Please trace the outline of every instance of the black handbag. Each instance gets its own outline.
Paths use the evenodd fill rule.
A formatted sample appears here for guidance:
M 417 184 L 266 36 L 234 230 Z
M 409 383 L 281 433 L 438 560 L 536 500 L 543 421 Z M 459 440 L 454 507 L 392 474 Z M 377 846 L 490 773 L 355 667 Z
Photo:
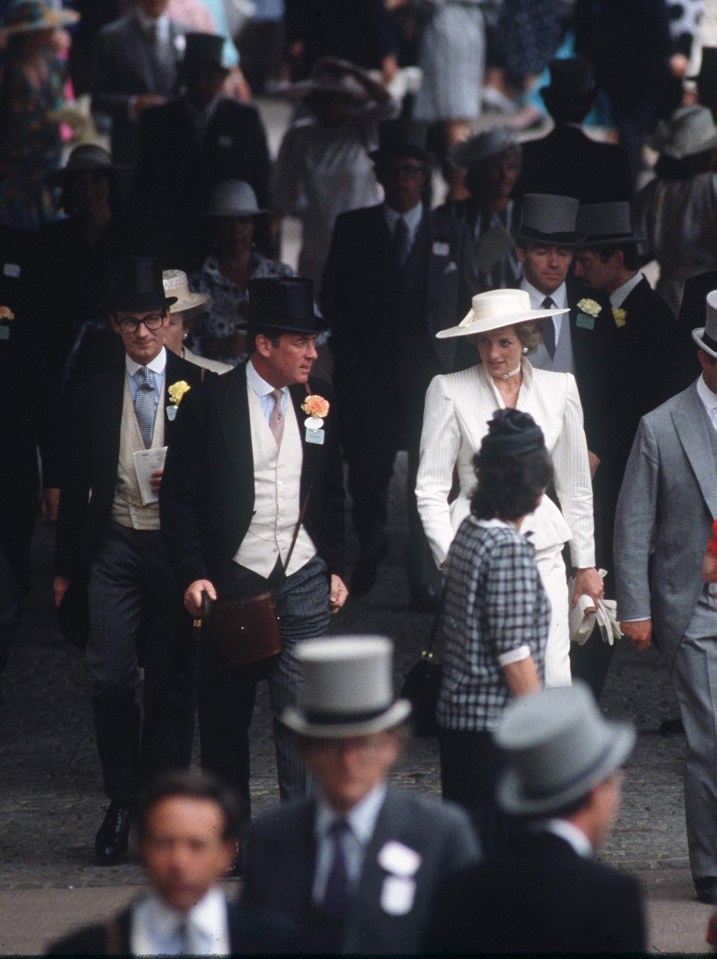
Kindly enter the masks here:
M 436 641 L 442 613 L 436 615 L 426 647 L 421 652 L 417 661 L 410 669 L 401 690 L 401 697 L 410 701 L 412 705 L 411 719 L 414 735 L 421 738 L 429 738 L 437 735 L 438 729 L 436 718 L 436 710 L 442 678 L 442 664 L 435 653 Z

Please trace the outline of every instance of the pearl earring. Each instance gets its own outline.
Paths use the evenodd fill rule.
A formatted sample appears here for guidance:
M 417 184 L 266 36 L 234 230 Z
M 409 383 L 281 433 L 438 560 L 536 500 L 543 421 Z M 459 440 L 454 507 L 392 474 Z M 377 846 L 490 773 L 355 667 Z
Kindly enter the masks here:
M 526 354 L 528 353 L 528 349 L 527 347 L 523 347 L 521 352 L 524 354 Z

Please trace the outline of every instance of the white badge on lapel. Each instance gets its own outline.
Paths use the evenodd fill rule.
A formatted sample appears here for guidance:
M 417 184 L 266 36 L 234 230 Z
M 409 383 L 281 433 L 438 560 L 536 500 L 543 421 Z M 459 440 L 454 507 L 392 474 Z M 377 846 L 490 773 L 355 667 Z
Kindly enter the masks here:
M 389 875 L 385 879 L 382 887 L 380 903 L 383 910 L 388 914 L 398 916 L 407 914 L 413 907 L 416 889 L 415 875 L 421 863 L 421 854 L 399 842 L 392 839 L 383 846 L 378 855 L 378 863 Z
M 450 251 L 450 247 L 447 242 L 435 241 L 432 246 L 432 255 L 438 256 L 445 257 L 449 255 Z

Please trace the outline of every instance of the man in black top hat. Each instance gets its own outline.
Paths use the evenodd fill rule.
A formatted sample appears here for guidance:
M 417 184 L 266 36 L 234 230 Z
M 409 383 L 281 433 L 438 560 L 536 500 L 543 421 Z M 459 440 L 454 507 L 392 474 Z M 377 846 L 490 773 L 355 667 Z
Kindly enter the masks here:
M 186 45 L 180 73 L 185 88 L 182 96 L 156 109 L 144 113 L 140 118 L 138 161 L 133 190 L 136 214 L 144 226 L 156 240 L 156 248 L 165 251 L 166 267 L 191 268 L 202 251 L 197 245 L 197 236 L 201 235 L 197 221 L 213 188 L 224 179 L 239 179 L 248 182 L 255 191 L 260 207 L 268 206 L 270 160 L 265 130 L 256 107 L 220 95 L 228 70 L 222 63 L 223 36 L 190 32 L 186 37 Z
M 199 716 L 203 767 L 223 777 L 239 793 L 244 831 L 250 822 L 249 765 L 249 730 L 258 680 L 269 679 L 281 800 L 302 797 L 312 788 L 290 734 L 277 722 L 283 708 L 295 698 L 300 677 L 293 653 L 297 640 L 325 635 L 331 614 L 342 607 L 348 595 L 342 579 L 344 555 L 344 493 L 336 414 L 330 385 L 310 376 L 316 354 L 315 340 L 324 326 L 314 313 L 312 282 L 304 277 L 255 279 L 249 282 L 248 361 L 185 398 L 178 417 L 176 442 L 170 448 L 160 496 L 163 535 L 171 563 L 184 591 L 184 606 L 193 617 L 202 615 L 203 592 L 213 599 L 238 599 L 272 591 L 284 650 L 265 662 L 229 667 L 211 635 L 202 643 L 199 686 Z
M 407 495 L 409 518 L 408 574 L 413 608 L 430 610 L 436 602 L 429 577 L 434 566 L 416 508 L 415 489 L 424 396 L 432 377 L 454 369 L 455 347 L 452 340 L 435 340 L 436 331 L 455 325 L 465 313 L 478 286 L 470 234 L 464 223 L 444 217 L 439 220 L 421 199 L 431 171 L 431 157 L 425 147 L 425 128 L 400 121 L 387 121 L 379 127 L 379 149 L 372 154 L 385 195 L 385 203 L 344 213 L 337 217 L 323 279 L 322 306 L 332 329 L 330 345 L 335 361 L 335 382 L 340 403 L 343 450 L 349 467 L 348 483 L 353 502 L 352 514 L 359 541 L 359 558 L 351 583 L 353 595 L 365 595 L 373 588 L 379 564 L 386 554 L 387 493 L 397 450 L 408 449 L 409 460 Z
M 523 166 L 517 192 L 555 194 L 575 197 L 582 203 L 595 203 L 613 200 L 631 200 L 633 193 L 632 178 L 623 147 L 594 141 L 583 132 L 581 125 L 595 102 L 597 91 L 592 65 L 582 56 L 564 59 L 553 60 L 550 65 L 551 83 L 540 91 L 548 111 L 555 122 L 554 128 L 547 136 L 523 143 Z
M 77 383 L 66 419 L 56 546 L 55 602 L 59 606 L 86 587 L 90 621 L 85 657 L 93 681 L 92 701 L 104 789 L 111 803 L 96 838 L 95 850 L 99 864 L 113 863 L 126 849 L 134 802 L 140 783 L 163 768 L 187 766 L 190 760 L 193 714 L 190 632 L 181 626 L 181 604 L 160 536 L 157 497 L 165 448 L 172 442 L 177 408 L 183 391 L 199 383 L 205 371 L 166 350 L 163 342 L 173 298 L 164 297 L 160 264 L 155 258 L 123 257 L 111 262 L 107 306 L 113 329 L 124 345 L 115 362 Z M 144 699 L 143 720 L 136 695 L 140 682 L 139 663 L 144 666 Z

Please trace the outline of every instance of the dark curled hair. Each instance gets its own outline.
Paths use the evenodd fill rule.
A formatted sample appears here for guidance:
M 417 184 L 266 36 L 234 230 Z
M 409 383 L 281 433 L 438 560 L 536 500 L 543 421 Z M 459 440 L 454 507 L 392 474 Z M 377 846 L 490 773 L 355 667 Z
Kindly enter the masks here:
M 147 837 L 149 816 L 154 808 L 165 799 L 179 797 L 212 802 L 222 811 L 224 823 L 222 837 L 225 841 L 238 838 L 240 828 L 239 811 L 232 792 L 216 776 L 197 770 L 192 771 L 176 771 L 161 775 L 150 784 L 141 796 L 138 812 L 138 831 L 140 842 Z
M 529 453 L 507 456 L 495 461 L 479 465 L 479 453 L 474 456 L 473 463 L 478 483 L 471 502 L 471 512 L 476 518 L 483 519 L 498 518 L 506 520 L 515 520 L 533 511 L 538 497 L 552 481 L 553 473 L 552 461 L 545 447 Z
M 247 329 L 246 348 L 247 353 L 252 355 L 256 350 L 256 340 L 257 336 L 262 335 L 269 339 L 274 347 L 278 347 L 282 331 L 274 327 L 264 327 L 259 325 L 255 325 Z

